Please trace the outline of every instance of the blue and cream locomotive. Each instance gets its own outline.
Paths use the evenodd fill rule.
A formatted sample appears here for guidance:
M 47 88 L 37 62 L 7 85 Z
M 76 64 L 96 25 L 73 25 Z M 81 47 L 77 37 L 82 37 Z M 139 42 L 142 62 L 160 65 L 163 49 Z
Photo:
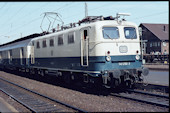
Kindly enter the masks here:
M 139 36 L 138 27 L 136 24 L 124 20 L 119 20 L 119 18 L 105 17 L 102 16 L 96 17 L 95 16 L 91 17 L 90 16 L 78 22 L 79 26 L 72 26 L 68 29 L 64 29 L 64 27 L 55 32 L 42 35 L 36 34 L 28 36 L 0 46 L 0 64 L 1 68 L 26 72 L 32 74 L 38 74 L 44 76 L 53 75 L 57 77 L 62 78 L 66 83 L 75 82 L 90 83 L 102 85 L 108 87 L 115 87 L 124 85 L 126 86 L 130 86 L 137 82 L 141 80 L 142 76 L 148 74 L 148 69 L 142 67 L 142 63 L 140 47 L 140 40 Z M 80 25 L 85 22 L 87 24 Z

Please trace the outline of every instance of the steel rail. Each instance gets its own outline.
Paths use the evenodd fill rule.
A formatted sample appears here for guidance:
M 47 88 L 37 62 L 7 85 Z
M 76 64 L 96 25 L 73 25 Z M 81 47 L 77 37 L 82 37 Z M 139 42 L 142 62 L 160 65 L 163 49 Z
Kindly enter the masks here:
M 109 95 L 114 96 L 127 99 L 132 100 L 139 102 L 150 104 L 155 105 L 162 107 L 170 108 L 169 107 L 169 103 L 168 105 L 166 104 L 156 102 L 150 101 L 144 100 L 146 99 L 136 98 L 131 95 L 133 94 L 121 93 L 112 93 Z M 159 99 L 160 98 L 164 98 L 169 100 L 169 96 L 168 99 L 167 96 L 162 96 L 162 97 L 159 95 Z M 143 93 L 137 92 L 137 94 L 139 94 L 146 95 L 143 91 Z M 150 94 L 147 95 L 152 96 L 154 97 L 155 95 L 153 94 L 148 95 Z M 158 96 L 158 95 L 156 95 L 157 98 Z
M 148 92 L 135 90 L 130 89 L 126 89 L 126 91 L 131 92 L 142 94 L 153 96 L 165 98 L 169 99 L 169 96 L 165 95 L 156 94 Z
M 26 88 L 14 83 L 4 79 L 0 77 L 0 79 L 9 83 L 13 85 L 21 88 L 28 91 L 33 93 L 34 94 L 38 95 L 45 98 L 57 103 L 58 103 L 72 109 L 79 112 L 87 112 L 87 111 L 77 108 L 68 104 L 64 103 L 60 101 L 49 97 L 34 91 Z M 9 96 L 13 98 L 20 103 L 22 104 L 24 103 L 20 102 L 11 95 L 9 93 Z M 32 111 L 35 112 L 34 110 L 25 105 L 23 106 L 25 106 Z
M 5 93 L 5 94 L 9 96 L 16 101 L 24 106 L 32 112 L 37 112 L 37 111 L 26 104 L 22 102 L 18 99 L 16 98 L 12 95 L 8 93 L 4 90 L 0 88 L 1 91 Z

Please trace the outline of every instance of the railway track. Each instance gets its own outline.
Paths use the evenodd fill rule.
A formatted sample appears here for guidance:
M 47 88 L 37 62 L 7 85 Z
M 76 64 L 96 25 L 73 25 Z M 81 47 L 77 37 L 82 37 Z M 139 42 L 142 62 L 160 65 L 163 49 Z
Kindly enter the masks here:
M 144 103 L 155 105 L 157 106 L 169 108 L 169 96 L 157 94 L 152 93 L 148 92 L 135 90 L 128 89 L 124 92 L 118 93 L 112 93 L 109 95 L 114 96 L 115 96 L 123 98 L 132 100 Z
M 158 84 L 154 84 L 146 83 L 146 85 L 145 85 L 141 82 L 142 83 L 138 83 L 135 85 L 135 89 L 143 90 L 153 92 L 158 92 L 162 93 L 169 94 L 169 86 L 162 85 Z
M 5 93 L 18 102 L 23 105 L 32 112 L 71 112 L 88 112 L 84 110 L 83 110 L 67 104 L 55 99 L 49 97 L 36 92 L 29 89 L 23 87 L 11 82 L 1 78 L 0 76 L 0 90 Z

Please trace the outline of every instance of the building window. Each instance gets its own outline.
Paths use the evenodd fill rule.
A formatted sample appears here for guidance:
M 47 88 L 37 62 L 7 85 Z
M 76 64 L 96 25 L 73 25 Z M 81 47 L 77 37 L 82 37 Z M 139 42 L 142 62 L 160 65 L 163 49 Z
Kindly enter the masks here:
M 40 45 L 39 40 L 36 45 L 36 48 L 40 48 Z
M 74 33 L 70 33 L 69 35 L 68 33 L 68 44 L 74 43 Z
M 161 43 L 164 45 L 162 46 L 166 46 L 167 45 L 166 42 Z
M 58 38 L 58 45 L 63 45 L 63 35 L 59 35 Z
M 160 42 L 158 42 L 158 47 L 160 47 Z
M 50 39 L 49 45 L 51 46 L 49 47 L 53 47 L 54 45 L 54 39 Z
M 42 44 L 44 49 L 46 46 L 47 48 L 46 40 L 43 40 Z
M 152 42 L 150 42 L 150 47 L 152 47 Z

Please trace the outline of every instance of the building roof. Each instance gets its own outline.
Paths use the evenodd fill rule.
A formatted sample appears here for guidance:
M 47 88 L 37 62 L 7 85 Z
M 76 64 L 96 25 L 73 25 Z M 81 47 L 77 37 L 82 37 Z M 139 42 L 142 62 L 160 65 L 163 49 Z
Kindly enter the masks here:
M 145 23 L 141 23 L 140 25 L 141 27 L 141 24 L 145 27 L 157 37 L 161 40 L 169 40 L 169 24 L 155 24 Z

